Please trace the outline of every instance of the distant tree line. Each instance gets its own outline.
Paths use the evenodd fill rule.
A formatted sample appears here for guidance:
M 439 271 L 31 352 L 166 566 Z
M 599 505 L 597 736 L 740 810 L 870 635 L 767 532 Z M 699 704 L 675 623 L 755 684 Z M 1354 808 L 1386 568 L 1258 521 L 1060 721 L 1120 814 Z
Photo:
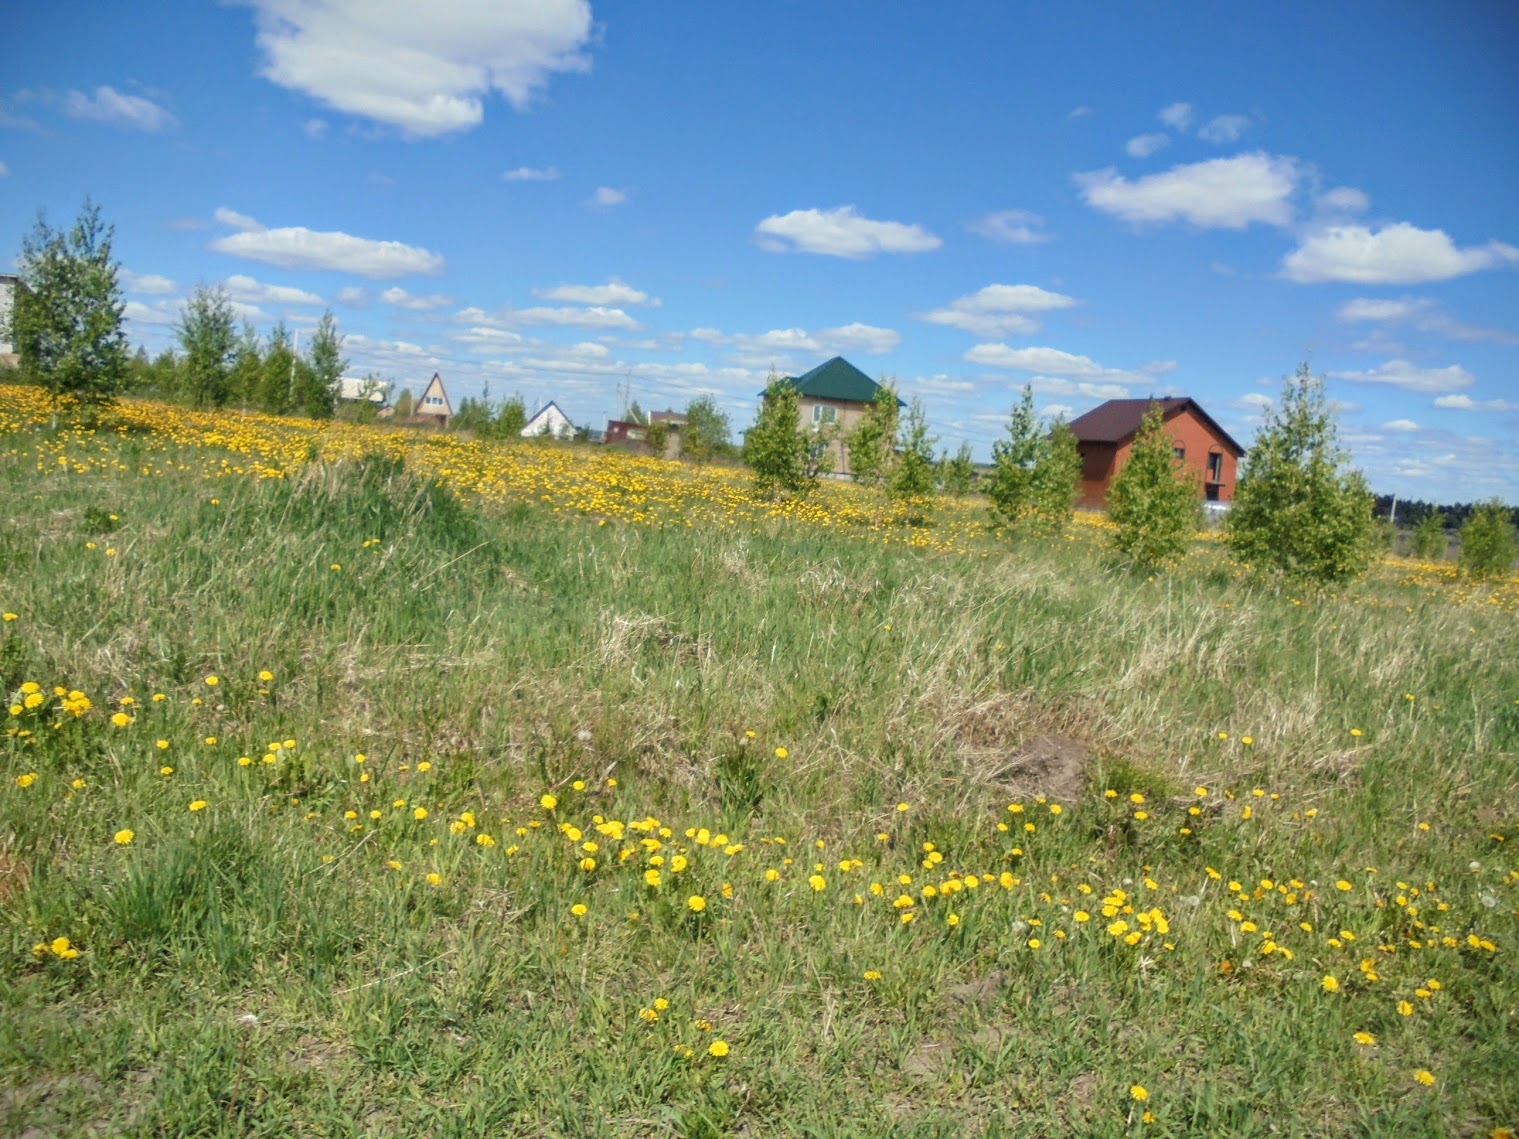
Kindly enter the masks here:
M 1396 507 L 1395 523 L 1399 528 L 1416 530 L 1430 516 L 1439 514 L 1441 528 L 1450 531 L 1459 531 L 1484 503 L 1474 502 L 1447 504 L 1437 504 L 1378 493 L 1375 497 L 1375 512 L 1379 517 L 1386 518 L 1390 516 L 1395 501 Z M 1511 523 L 1519 527 L 1519 505 L 1509 509 Z

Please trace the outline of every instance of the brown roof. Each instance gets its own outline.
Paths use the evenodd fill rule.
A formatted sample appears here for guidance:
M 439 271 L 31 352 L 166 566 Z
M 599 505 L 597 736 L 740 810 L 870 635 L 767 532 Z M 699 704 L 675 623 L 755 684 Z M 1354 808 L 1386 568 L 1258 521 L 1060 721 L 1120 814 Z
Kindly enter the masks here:
M 1120 443 L 1136 435 L 1151 404 L 1159 404 L 1166 419 L 1182 409 L 1189 408 L 1221 438 L 1223 442 L 1241 457 L 1245 450 L 1189 396 L 1157 399 L 1122 399 L 1110 400 L 1073 420 L 1069 425 L 1078 441 Z

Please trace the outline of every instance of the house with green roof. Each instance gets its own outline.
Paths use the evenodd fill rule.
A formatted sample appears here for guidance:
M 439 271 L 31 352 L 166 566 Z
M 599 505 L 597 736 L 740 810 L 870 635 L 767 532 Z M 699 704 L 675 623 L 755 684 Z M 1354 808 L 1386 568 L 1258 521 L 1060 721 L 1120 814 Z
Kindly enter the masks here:
M 800 427 L 816 431 L 837 428 L 837 436 L 830 445 L 834 460 L 834 471 L 849 475 L 848 449 L 843 440 L 859 423 L 874 403 L 882 386 L 842 357 L 835 357 L 798 377 L 785 378 L 799 392 Z

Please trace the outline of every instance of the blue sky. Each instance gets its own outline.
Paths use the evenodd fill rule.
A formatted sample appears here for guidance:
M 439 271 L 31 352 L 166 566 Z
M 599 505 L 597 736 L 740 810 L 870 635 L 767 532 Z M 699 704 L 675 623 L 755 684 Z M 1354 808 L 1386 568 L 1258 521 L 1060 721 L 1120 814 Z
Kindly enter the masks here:
M 1303 359 L 1330 378 L 1345 441 L 1378 490 L 1441 500 L 1519 496 L 1519 75 L 1519 9 L 1502 4 L 1105 5 L 716 4 L 365 0 L 252 0 L 243 4 L 38 4 L 6 13 L 7 67 L 0 81 L 0 264 L 11 259 L 39 206 L 64 223 L 89 192 L 116 226 L 133 338 L 154 350 L 170 342 L 179 305 L 193 284 L 224 282 L 250 320 L 306 328 L 330 305 L 344 330 L 353 375 L 373 371 L 417 393 L 436 369 L 455 398 L 482 392 L 556 401 L 575 422 L 599 425 L 620 410 L 620 385 L 649 409 L 713 393 L 743 427 L 770 368 L 794 374 L 836 354 L 924 399 L 942 447 L 966 440 L 985 458 L 1024 382 L 1050 414 L 1074 415 L 1117 395 L 1191 394 L 1247 445 L 1264 403 Z

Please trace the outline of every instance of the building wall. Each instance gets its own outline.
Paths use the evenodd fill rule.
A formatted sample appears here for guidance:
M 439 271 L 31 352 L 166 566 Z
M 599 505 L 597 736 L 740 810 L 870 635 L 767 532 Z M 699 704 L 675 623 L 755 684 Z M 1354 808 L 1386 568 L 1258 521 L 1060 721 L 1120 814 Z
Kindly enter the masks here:
M 826 425 L 825 421 L 815 421 L 813 408 L 823 409 L 822 414 L 826 416 L 828 409 L 833 409 L 834 423 L 838 428 L 838 437 L 829 445 L 833 458 L 833 471 L 840 474 L 850 474 L 847 449 L 842 438 L 855 429 L 873 405 L 869 403 L 823 399 L 803 395 L 799 401 L 799 415 L 800 425 L 803 430 L 813 430 L 815 423 L 820 427 Z
M 1197 473 L 1202 497 L 1224 502 L 1232 501 L 1237 480 L 1238 459 L 1211 428 L 1187 408 L 1172 414 L 1164 424 L 1176 446 L 1184 448 L 1183 462 Z M 1126 463 L 1132 450 L 1133 438 L 1120 444 L 1104 443 L 1080 443 L 1079 447 L 1083 457 L 1083 467 L 1080 495 L 1081 505 L 1098 509 L 1106 505 L 1108 487 Z M 1210 455 L 1221 455 L 1220 478 L 1215 481 L 1206 478 Z
M 13 307 L 16 277 L 8 275 L 0 275 L 0 356 L 8 356 L 16 352 L 7 331 Z

